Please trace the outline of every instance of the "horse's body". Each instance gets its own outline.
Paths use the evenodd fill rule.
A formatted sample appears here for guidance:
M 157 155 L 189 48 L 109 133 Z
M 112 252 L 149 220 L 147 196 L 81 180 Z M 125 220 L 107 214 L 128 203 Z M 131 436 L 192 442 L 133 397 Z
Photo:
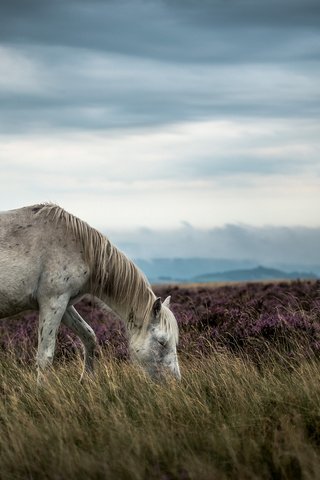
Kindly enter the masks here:
M 61 321 L 79 336 L 85 346 L 85 369 L 91 371 L 93 367 L 93 360 L 96 341 L 94 332 L 78 313 L 73 305 L 78 302 L 83 295 L 90 293 L 98 297 L 105 303 L 125 322 L 128 332 L 130 349 L 133 355 L 153 377 L 170 370 L 175 376 L 180 377 L 176 348 L 178 334 L 176 321 L 168 306 L 168 298 L 163 304 L 156 298 L 144 276 L 131 261 L 126 258 L 108 239 L 85 223 L 56 205 L 47 204 L 32 206 L 0 213 L 0 318 L 6 317 L 31 309 L 39 309 L 38 353 L 37 358 L 39 375 L 52 360 L 54 354 L 56 334 Z

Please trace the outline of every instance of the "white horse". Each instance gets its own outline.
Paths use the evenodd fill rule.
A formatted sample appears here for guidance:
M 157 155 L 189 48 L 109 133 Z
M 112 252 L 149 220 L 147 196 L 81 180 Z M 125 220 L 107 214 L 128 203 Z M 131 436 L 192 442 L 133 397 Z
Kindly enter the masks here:
M 92 372 L 96 342 L 96 336 L 92 329 L 78 313 L 74 306 L 85 294 L 91 294 L 99 298 L 113 310 L 124 322 L 127 328 L 131 356 L 154 378 L 159 378 L 168 372 L 180 379 L 180 373 L 176 349 L 178 338 L 178 329 L 176 320 L 169 308 L 170 296 L 163 303 L 155 295 L 146 279 L 136 266 L 104 236 L 86 223 L 54 204 L 41 204 L 0 213 L 0 318 L 8 317 L 30 309 L 39 310 L 38 347 L 37 355 L 38 375 L 39 381 L 45 369 L 53 361 L 57 331 L 61 321 L 80 338 L 84 346 L 85 356 L 84 371 Z

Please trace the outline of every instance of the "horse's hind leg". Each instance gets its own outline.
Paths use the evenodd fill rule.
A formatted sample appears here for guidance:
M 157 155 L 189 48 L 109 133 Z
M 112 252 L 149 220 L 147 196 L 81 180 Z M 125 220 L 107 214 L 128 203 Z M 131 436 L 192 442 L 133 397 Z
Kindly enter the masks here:
M 38 383 L 40 383 L 43 372 L 47 366 L 52 363 L 55 349 L 56 337 L 57 331 L 69 300 L 69 295 L 62 295 L 58 297 L 47 298 L 39 300 L 39 319 L 38 342 L 37 362 L 38 368 Z
M 80 339 L 84 345 L 85 353 L 85 363 L 84 368 L 86 372 L 92 373 L 94 365 L 94 355 L 96 344 L 96 336 L 93 330 L 84 320 L 73 306 L 69 306 L 66 310 L 63 316 L 62 321 L 65 325 L 71 329 Z

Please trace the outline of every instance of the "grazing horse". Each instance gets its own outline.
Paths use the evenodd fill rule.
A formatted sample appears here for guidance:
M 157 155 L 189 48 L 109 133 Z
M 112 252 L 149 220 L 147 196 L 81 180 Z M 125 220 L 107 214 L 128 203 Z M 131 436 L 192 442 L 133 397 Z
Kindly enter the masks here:
M 37 356 L 38 376 L 39 381 L 47 366 L 51 364 L 54 356 L 57 331 L 61 322 L 71 329 L 83 342 L 85 354 L 84 371 L 92 372 L 96 342 L 95 333 L 73 306 L 86 294 L 91 294 L 100 299 L 123 320 L 127 329 L 131 356 L 156 380 L 169 372 L 180 379 L 176 348 L 178 337 L 178 329 L 176 320 L 169 308 L 170 296 L 163 302 L 155 296 L 147 280 L 139 269 L 103 235 L 83 221 L 54 204 L 40 204 L 0 213 L 0 319 L 31 309 L 39 311 L 38 346 Z

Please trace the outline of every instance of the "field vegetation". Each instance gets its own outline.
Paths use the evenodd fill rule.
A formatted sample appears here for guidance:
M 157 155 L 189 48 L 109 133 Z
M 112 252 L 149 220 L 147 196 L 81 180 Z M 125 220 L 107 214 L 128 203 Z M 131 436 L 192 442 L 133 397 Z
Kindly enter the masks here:
M 204 287 L 157 287 L 157 293 L 165 298 L 169 291 L 172 295 L 172 308 L 175 312 L 180 326 L 180 354 L 182 381 L 159 385 L 150 381 L 140 370 L 129 362 L 124 328 L 114 317 L 94 308 L 89 298 L 79 306 L 79 310 L 91 323 L 97 332 L 100 344 L 95 378 L 87 378 L 80 386 L 79 377 L 82 367 L 81 350 L 76 340 L 63 328 L 59 334 L 57 359 L 45 386 L 37 390 L 34 362 L 36 339 L 36 318 L 33 313 L 18 319 L 0 321 L 0 368 L 0 478 L 11 480 L 34 479 L 221 479 L 318 479 L 320 469 L 320 282 L 305 282 L 222 286 L 218 288 Z

